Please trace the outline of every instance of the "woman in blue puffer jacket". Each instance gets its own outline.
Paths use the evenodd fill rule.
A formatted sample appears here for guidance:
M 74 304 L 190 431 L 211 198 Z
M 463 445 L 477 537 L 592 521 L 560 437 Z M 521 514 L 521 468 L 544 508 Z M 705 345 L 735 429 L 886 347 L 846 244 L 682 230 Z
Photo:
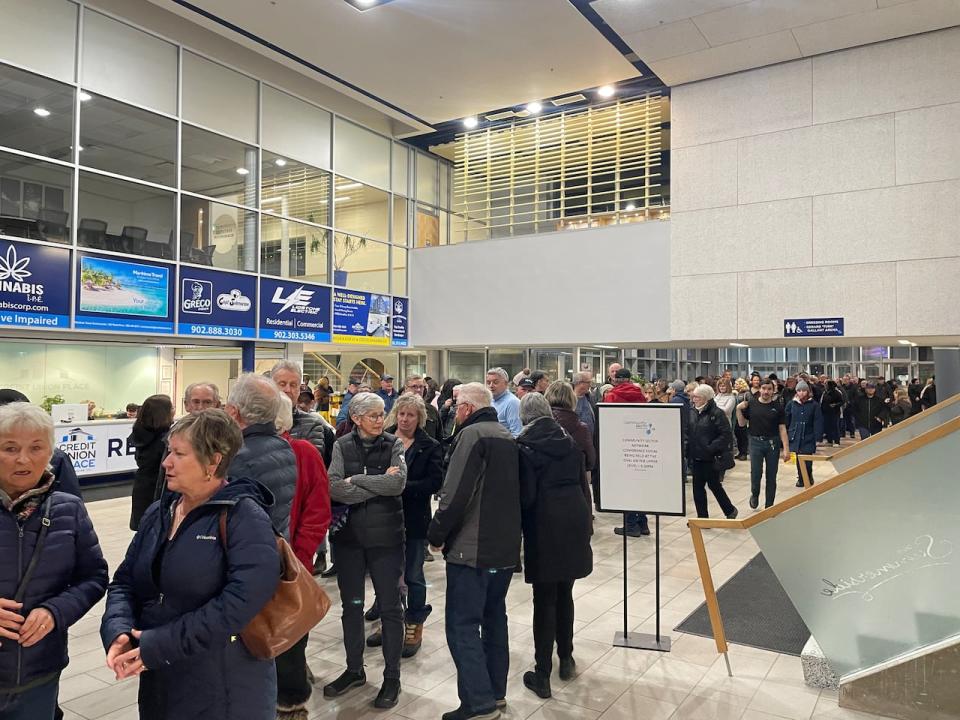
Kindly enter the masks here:
M 24 402 L 11 402 L 0 407 L 0 718 L 7 720 L 51 720 L 56 712 L 60 673 L 68 663 L 67 632 L 103 596 L 107 582 L 107 566 L 100 549 L 98 539 L 82 501 L 76 496 L 55 490 L 56 479 L 48 469 L 54 446 L 54 428 L 51 418 L 41 409 Z
M 163 463 L 168 491 L 143 516 L 140 527 L 110 585 L 100 632 L 109 665 L 119 679 L 140 676 L 139 703 L 141 720 L 273 720 L 276 716 L 276 674 L 274 661 L 256 659 L 245 646 L 239 634 L 274 594 L 280 580 L 280 562 L 273 529 L 264 508 L 274 501 L 269 491 L 257 482 L 241 478 L 226 479 L 226 470 L 242 443 L 242 434 L 234 422 L 221 410 L 210 410 L 183 418 L 171 428 L 168 438 L 170 452 Z M 220 537 L 220 514 L 226 513 L 226 539 Z

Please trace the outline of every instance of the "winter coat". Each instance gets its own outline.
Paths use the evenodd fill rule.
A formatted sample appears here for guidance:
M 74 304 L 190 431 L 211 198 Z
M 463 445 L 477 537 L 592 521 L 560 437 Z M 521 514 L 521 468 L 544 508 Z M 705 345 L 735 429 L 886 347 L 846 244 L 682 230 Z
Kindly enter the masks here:
M 442 436 L 444 440 L 453 436 L 456 422 L 456 406 L 452 404 L 448 407 L 445 406 L 440 408 L 439 413 Z
M 825 390 L 820 400 L 822 410 L 824 414 L 833 415 L 838 415 L 844 403 L 844 397 L 840 390 L 835 388 Z
M 712 462 L 715 458 L 733 447 L 733 437 L 732 428 L 724 413 L 711 398 L 701 411 L 694 410 L 689 427 L 687 450 L 688 457 L 692 461 L 705 462 Z
M 82 497 L 78 478 L 74 469 L 72 461 L 66 453 L 58 448 L 54 448 L 50 463 L 51 469 L 55 479 L 54 489 L 78 497 Z
M 897 402 L 894 402 L 889 405 L 889 418 L 892 425 L 895 425 L 910 417 L 912 414 L 912 405 L 910 401 L 906 399 L 903 399 Z
M 329 466 L 330 459 L 332 452 L 332 445 L 335 440 L 335 431 L 316 414 L 304 412 L 294 407 L 293 414 L 293 424 L 289 432 L 292 438 L 306 440 L 312 444 L 319 452 L 323 460 L 325 467 Z
M 440 443 L 443 438 L 443 430 L 440 418 L 440 414 L 436 407 L 429 403 L 425 405 L 427 418 L 424 428 L 423 428 L 427 435 Z
M 442 457 L 443 447 L 423 429 L 418 428 L 413 442 L 405 451 L 407 470 L 406 484 L 402 496 L 404 520 L 407 541 L 425 539 L 432 515 L 431 497 L 438 492 L 443 482 Z
M 815 454 L 817 441 L 823 436 L 823 417 L 820 403 L 809 397 L 803 404 L 796 398 L 785 405 L 785 417 L 790 451 L 806 454 Z
M 45 608 L 54 616 L 55 628 L 36 645 L 26 648 L 6 639 L 0 640 L 0 696 L 6 691 L 58 674 L 68 663 L 67 630 L 82 617 L 102 598 L 108 583 L 107 564 L 103 557 L 95 531 L 82 501 L 76 496 L 49 489 L 38 493 L 50 503 L 50 524 L 37 566 L 27 587 L 20 613 L 25 617 L 36 608 Z M 13 599 L 22 577 L 33 556 L 43 519 L 43 503 L 24 521 L 19 521 L 16 514 L 26 494 L 9 510 L 7 495 L 0 493 L 0 597 Z M 51 481 L 51 475 L 43 476 L 38 489 Z
M 238 635 L 274 594 L 280 579 L 280 564 L 273 527 L 265 510 L 274 500 L 267 488 L 248 479 L 231 479 L 211 499 L 185 516 L 175 536 L 168 540 L 177 493 L 168 493 L 148 509 L 108 589 L 107 601 L 101 624 L 101 639 L 106 650 L 121 635 L 135 628 L 142 631 L 139 646 L 146 671 L 140 675 L 140 720 L 273 720 L 276 716 L 276 673 L 274 661 L 254 659 Z M 226 553 L 220 533 L 220 514 L 227 511 Z
M 552 408 L 554 418 L 563 430 L 572 438 L 583 453 L 587 472 L 593 470 L 596 464 L 596 449 L 594 445 L 592 436 L 586 425 L 580 420 L 576 412 L 561 408 Z
M 297 469 L 295 455 L 287 442 L 278 435 L 273 423 L 261 423 L 248 426 L 242 430 L 244 444 L 231 462 L 228 472 L 228 477 L 247 478 L 263 484 L 273 497 L 273 505 L 267 510 L 274 526 L 285 538 L 289 539 L 289 524 L 291 507 L 297 484 Z
M 158 430 L 149 430 L 135 423 L 127 441 L 135 448 L 135 458 L 137 465 L 132 488 L 130 530 L 137 531 L 141 518 L 154 499 L 156 487 L 161 467 L 166 451 L 166 439 L 169 428 Z
M 928 409 L 936 405 L 937 401 L 936 387 L 935 383 L 929 383 L 922 388 L 920 392 L 920 402 L 924 410 Z
M 648 400 L 639 386 L 629 381 L 614 386 L 604 395 L 603 402 L 610 403 L 644 403 Z
M 460 427 L 452 443 L 448 467 L 440 493 L 440 504 L 428 529 L 428 539 L 433 547 L 442 547 L 447 562 L 477 568 L 502 569 L 515 567 L 519 560 L 521 530 L 518 450 L 512 434 L 498 421 L 496 408 L 488 407 L 473 412 Z
M 877 393 L 871 398 L 864 393 L 856 396 L 852 405 L 857 427 L 867 428 L 872 433 L 879 432 L 884 426 L 889 416 L 888 406 Z
M 297 557 L 305 567 L 312 570 L 315 554 L 329 527 L 331 519 L 331 506 L 329 494 L 329 481 L 323 461 L 317 449 L 307 441 L 291 438 L 288 432 L 281 436 L 289 443 L 295 454 L 297 469 L 297 483 L 290 516 L 290 545 Z
M 590 540 L 592 534 L 591 497 L 585 477 L 584 457 L 576 443 L 554 418 L 541 417 L 528 424 L 516 439 L 520 455 L 522 519 L 525 581 L 529 584 L 570 581 L 588 576 L 592 571 L 592 552 Z

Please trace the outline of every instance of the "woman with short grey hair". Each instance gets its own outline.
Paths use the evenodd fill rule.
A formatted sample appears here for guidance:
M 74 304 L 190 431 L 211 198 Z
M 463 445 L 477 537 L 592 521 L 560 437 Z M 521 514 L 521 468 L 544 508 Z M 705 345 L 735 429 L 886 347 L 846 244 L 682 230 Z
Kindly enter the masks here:
M 557 380 L 551 383 L 545 391 L 544 396 L 552 410 L 552 415 L 560 425 L 574 440 L 584 455 L 587 471 L 592 472 L 596 464 L 596 450 L 591 432 L 575 412 L 577 400 L 572 385 L 564 381 Z
M 727 519 L 737 518 L 738 511 L 729 498 L 720 481 L 720 472 L 733 466 L 733 435 L 732 428 L 724 413 L 714 402 L 715 392 L 709 385 L 701 384 L 693 388 L 690 394 L 693 408 L 687 451 L 689 463 L 693 477 L 693 495 L 698 518 L 709 518 L 707 502 L 706 487 L 710 488 Z

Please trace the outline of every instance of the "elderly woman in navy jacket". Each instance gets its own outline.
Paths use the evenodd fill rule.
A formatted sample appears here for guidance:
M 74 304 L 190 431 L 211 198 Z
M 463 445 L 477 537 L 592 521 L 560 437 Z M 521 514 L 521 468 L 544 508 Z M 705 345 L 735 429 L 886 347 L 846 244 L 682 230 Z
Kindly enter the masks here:
M 785 412 L 790 451 L 795 452 L 797 471 L 797 487 L 803 487 L 800 454 L 815 454 L 817 447 L 817 441 L 823 434 L 824 422 L 820 403 L 813 399 L 809 385 L 802 381 L 797 384 L 795 397 L 785 405 Z M 813 461 L 805 461 L 807 471 L 811 484 L 813 483 Z
M 55 490 L 55 478 L 48 469 L 54 446 L 54 428 L 51 418 L 39 408 L 24 402 L 13 402 L 0 407 L 0 589 L 0 716 L 6 720 L 51 720 L 56 712 L 60 673 L 67 664 L 67 631 L 103 596 L 107 581 L 107 566 L 100 549 L 98 539 L 82 501 L 76 496 Z
M 276 716 L 276 673 L 273 660 L 258 660 L 246 649 L 239 634 L 272 596 L 280 580 L 280 562 L 273 529 L 264 508 L 272 503 L 272 494 L 261 485 L 245 478 L 226 478 L 226 470 L 243 441 L 238 426 L 220 409 L 185 417 L 171 428 L 168 438 L 170 452 L 163 463 L 168 491 L 143 516 L 140 527 L 110 585 L 100 634 L 107 652 L 107 664 L 119 679 L 140 676 L 139 703 L 141 720 L 235 720 L 273 720 Z M 225 514 L 226 538 L 220 537 L 220 516 Z

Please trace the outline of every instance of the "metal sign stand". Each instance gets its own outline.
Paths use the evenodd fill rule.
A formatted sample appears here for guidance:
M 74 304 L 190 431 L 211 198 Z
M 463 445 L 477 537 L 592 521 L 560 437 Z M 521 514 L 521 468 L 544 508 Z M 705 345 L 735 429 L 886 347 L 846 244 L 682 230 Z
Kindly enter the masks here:
M 619 647 L 667 652 L 671 651 L 671 638 L 667 636 L 662 636 L 660 630 L 660 514 L 655 514 L 655 591 L 656 619 L 655 634 L 629 632 L 628 617 L 628 607 L 627 560 L 628 552 L 627 533 L 623 534 L 623 630 L 615 633 L 613 645 Z

